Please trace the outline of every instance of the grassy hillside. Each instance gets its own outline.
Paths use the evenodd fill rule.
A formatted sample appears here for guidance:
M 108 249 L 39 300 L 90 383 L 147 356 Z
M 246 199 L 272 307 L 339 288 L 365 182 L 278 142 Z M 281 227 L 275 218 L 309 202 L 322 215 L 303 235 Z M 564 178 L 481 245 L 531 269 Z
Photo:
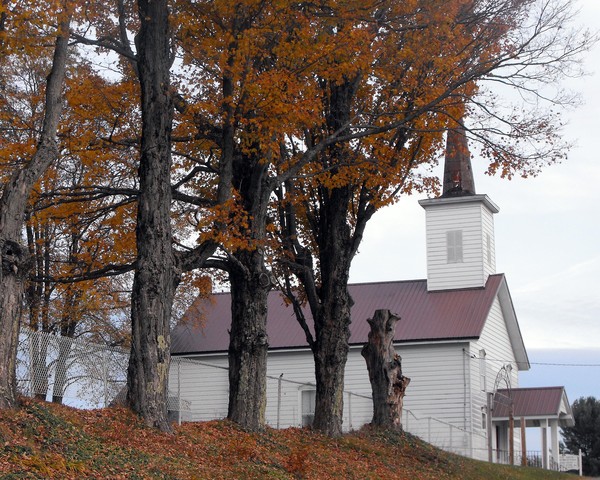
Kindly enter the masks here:
M 0 479 L 30 478 L 49 479 L 308 479 L 463 479 L 468 480 L 493 479 L 572 479 L 576 477 L 528 468 L 495 466 L 444 453 L 407 434 L 387 434 L 364 430 L 335 440 L 302 429 L 268 430 L 260 434 L 248 434 L 230 423 L 222 421 L 183 425 L 175 428 L 175 434 L 163 434 L 143 426 L 136 418 L 124 409 L 83 411 L 26 399 L 20 410 L 0 412 Z

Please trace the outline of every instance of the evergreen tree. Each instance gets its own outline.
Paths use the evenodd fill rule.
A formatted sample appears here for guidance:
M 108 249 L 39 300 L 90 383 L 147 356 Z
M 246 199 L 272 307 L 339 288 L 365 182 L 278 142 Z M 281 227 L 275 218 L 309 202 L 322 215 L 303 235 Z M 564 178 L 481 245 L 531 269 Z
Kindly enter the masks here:
M 570 452 L 576 454 L 581 449 L 583 456 L 583 474 L 591 476 L 596 476 L 600 475 L 600 401 L 593 396 L 576 399 L 572 406 L 575 423 L 574 427 L 568 427 L 562 428 L 562 433 L 565 447 Z

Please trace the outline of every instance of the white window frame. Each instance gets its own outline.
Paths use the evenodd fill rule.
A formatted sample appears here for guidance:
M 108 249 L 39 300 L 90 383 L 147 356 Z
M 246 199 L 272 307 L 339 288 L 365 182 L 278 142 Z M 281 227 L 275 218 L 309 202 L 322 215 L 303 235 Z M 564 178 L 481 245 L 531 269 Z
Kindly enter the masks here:
M 299 388 L 299 399 L 300 425 L 303 427 L 311 427 L 314 420 L 316 397 L 316 387 L 313 385 L 307 385 Z M 308 406 L 306 405 L 308 400 Z

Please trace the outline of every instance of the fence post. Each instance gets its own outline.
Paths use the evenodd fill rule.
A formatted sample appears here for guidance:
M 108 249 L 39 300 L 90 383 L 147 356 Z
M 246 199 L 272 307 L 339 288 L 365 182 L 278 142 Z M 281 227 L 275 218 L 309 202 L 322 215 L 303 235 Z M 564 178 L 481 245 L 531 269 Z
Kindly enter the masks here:
M 279 429 L 280 427 L 280 413 L 281 409 L 282 387 L 282 381 L 283 373 L 281 373 L 278 379 L 278 388 L 277 407 L 277 411 L 276 428 Z
M 351 431 L 352 427 L 352 405 L 351 400 L 352 396 L 351 392 L 348 392 L 348 406 L 349 424 L 349 428 Z
M 182 404 L 181 399 L 181 362 L 179 358 L 176 358 L 177 364 L 177 387 L 178 409 L 178 425 L 181 425 L 181 408 Z
M 488 455 L 488 462 L 493 463 L 493 438 L 492 434 L 493 426 L 492 422 L 493 404 L 493 398 L 494 394 L 488 391 L 487 396 L 486 426 Z
M 428 417 L 428 429 L 427 442 L 430 443 L 431 443 L 431 417 Z
M 102 365 L 103 375 L 104 397 L 104 407 L 106 408 L 108 405 L 108 372 L 106 354 L 106 350 L 102 348 Z

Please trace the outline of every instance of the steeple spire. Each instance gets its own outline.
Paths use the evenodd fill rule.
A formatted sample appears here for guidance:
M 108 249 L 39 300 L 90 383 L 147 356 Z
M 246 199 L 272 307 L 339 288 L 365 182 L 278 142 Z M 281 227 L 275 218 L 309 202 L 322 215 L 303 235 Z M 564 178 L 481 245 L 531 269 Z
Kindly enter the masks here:
M 463 122 L 459 121 L 458 126 L 448 130 L 447 135 L 445 162 L 442 197 L 455 197 L 460 196 L 475 195 L 475 187 L 469 152 L 468 143 Z

